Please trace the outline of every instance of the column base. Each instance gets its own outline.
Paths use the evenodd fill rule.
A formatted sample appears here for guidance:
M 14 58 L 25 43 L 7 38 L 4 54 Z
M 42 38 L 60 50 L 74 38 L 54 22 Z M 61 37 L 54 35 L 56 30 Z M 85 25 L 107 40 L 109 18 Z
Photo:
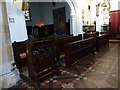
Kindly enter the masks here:
M 18 81 L 19 83 L 20 79 L 19 72 L 17 68 L 14 69 L 14 70 L 9 73 L 5 74 L 6 75 L 1 75 L 0 78 L 0 83 L 3 83 L 0 85 L 0 89 L 4 88 L 8 88 L 13 86 L 17 84 Z

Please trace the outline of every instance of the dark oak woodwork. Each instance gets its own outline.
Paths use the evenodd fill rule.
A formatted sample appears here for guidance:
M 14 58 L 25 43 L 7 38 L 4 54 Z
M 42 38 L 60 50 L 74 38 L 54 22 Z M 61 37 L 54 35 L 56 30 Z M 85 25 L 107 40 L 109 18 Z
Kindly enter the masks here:
M 99 34 L 101 35 L 97 36 L 96 40 L 96 44 L 95 47 L 96 45 L 96 49 L 98 52 L 100 48 L 105 45 L 109 45 L 109 34 Z
M 64 54 L 65 53 L 64 50 L 64 45 L 71 42 L 77 41 L 82 39 L 82 35 L 81 34 L 78 36 L 70 36 L 59 38 L 56 39 L 56 43 L 57 57 L 58 61 L 60 59 L 60 55 Z
M 23 42 L 16 42 L 12 43 L 14 56 L 17 68 L 18 68 L 21 73 L 22 71 L 22 67 L 23 67 L 27 66 L 27 62 L 26 51 L 25 41 L 21 41 Z
M 78 40 L 80 40 L 80 37 L 76 36 L 71 36 L 67 37 L 57 38 L 56 41 L 57 51 L 60 53 L 64 51 L 64 44 L 72 42 Z
M 109 35 L 107 34 L 99 34 L 99 37 L 96 32 L 91 33 L 82 35 L 85 37 L 82 40 L 82 36 L 81 34 L 77 36 L 69 35 L 54 35 L 48 36 L 50 37 L 36 39 L 36 38 L 30 36 L 29 40 L 21 42 L 15 42 L 12 44 L 13 46 L 14 55 L 16 63 L 17 68 L 21 71 L 20 72 L 22 71 L 22 67 L 27 66 L 28 66 L 28 73 L 29 77 L 27 77 L 21 73 L 21 77 L 25 80 L 31 83 L 33 86 L 38 88 L 40 86 L 40 82 L 45 79 L 49 77 L 48 76 L 61 73 L 60 72 L 59 69 L 59 63 L 60 55 L 65 54 L 65 59 L 66 67 L 70 67 L 76 62 L 80 60 L 84 57 L 91 53 L 95 54 L 94 53 L 94 48 L 96 48 L 97 52 L 103 46 L 107 44 L 109 44 Z
M 54 34 L 48 37 L 38 39 L 41 40 L 50 40 L 48 39 L 53 40 L 55 41 L 56 49 L 56 54 L 57 52 L 56 56 L 57 54 L 57 60 L 61 59 L 60 58 L 60 55 L 64 54 L 64 46 L 67 42 L 68 43 L 80 40 L 82 39 L 82 34 L 80 34 L 77 36 L 73 36 L 72 34 L 68 35 L 58 35 Z
M 70 43 L 68 43 L 66 44 L 64 50 L 65 48 L 65 53 L 66 67 L 69 67 L 73 64 L 78 61 L 82 58 L 91 53 L 94 53 L 94 46 L 95 40 L 94 42 L 95 38 L 87 38 L 89 39 L 85 39 L 77 41 Z
M 59 70 L 57 66 L 56 53 L 56 47 L 54 41 L 55 40 L 49 40 L 33 41 L 30 40 L 26 41 L 26 50 L 27 56 L 28 68 L 29 78 L 37 84 L 35 85 L 39 85 L 41 83 L 39 82 L 46 78 L 51 74 L 58 74 L 59 72 Z
M 97 32 L 92 32 L 94 33 L 89 33 L 83 34 L 84 39 L 92 37 L 96 38 L 95 39 L 95 47 L 96 51 L 100 51 L 98 50 L 103 46 L 107 44 L 108 46 L 109 42 L 109 34 L 106 32 L 99 32 L 101 33 Z
M 95 38 L 97 37 L 97 32 L 93 32 L 91 33 L 84 33 L 83 36 L 84 39 L 92 37 L 96 37 Z

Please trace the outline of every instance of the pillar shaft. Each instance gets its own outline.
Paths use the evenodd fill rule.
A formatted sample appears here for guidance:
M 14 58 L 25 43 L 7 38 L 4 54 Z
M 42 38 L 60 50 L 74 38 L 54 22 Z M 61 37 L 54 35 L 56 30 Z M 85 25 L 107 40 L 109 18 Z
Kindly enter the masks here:
M 71 17 L 70 20 L 71 18 L 70 22 L 71 20 L 70 24 L 71 28 L 70 30 L 70 34 L 76 35 L 76 26 L 75 15 L 72 15 L 71 13 Z
M 6 10 L 6 6 L 5 2 L 0 2 L 0 83 L 2 83 L 0 87 L 0 89 L 3 88 L 8 88 L 16 84 L 20 79 L 18 69 L 17 70 L 16 66 L 13 66 L 14 60 L 12 46 L 10 38 L 10 34 L 8 24 L 7 14 Z

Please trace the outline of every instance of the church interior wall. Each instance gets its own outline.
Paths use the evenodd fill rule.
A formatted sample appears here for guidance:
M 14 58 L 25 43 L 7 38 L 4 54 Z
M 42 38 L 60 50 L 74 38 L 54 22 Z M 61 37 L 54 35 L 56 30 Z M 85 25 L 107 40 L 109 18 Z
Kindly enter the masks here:
M 12 4 L 12 0 L 8 0 L 6 3 L 6 6 L 8 18 L 8 23 L 10 31 L 11 42 L 17 41 L 17 42 L 26 40 L 28 37 L 27 36 L 27 32 L 26 27 L 24 14 L 21 10 L 17 9 L 13 3 Z
M 66 13 L 65 11 L 66 15 L 66 21 L 67 23 L 70 18 L 70 10 L 69 5 L 65 2 L 60 3 L 56 3 L 54 7 L 51 2 L 36 2 L 38 3 L 34 2 L 35 3 L 31 2 L 30 4 L 30 8 L 31 20 L 26 22 L 27 26 L 34 26 L 36 24 L 43 24 L 48 25 L 49 24 L 53 24 L 53 19 L 54 21 L 53 16 L 53 10 L 58 8 L 65 7 Z
M 111 5 L 110 10 L 111 11 L 120 10 L 119 6 L 120 8 L 119 2 L 120 4 L 120 0 L 110 0 L 110 5 L 111 3 L 110 7 Z

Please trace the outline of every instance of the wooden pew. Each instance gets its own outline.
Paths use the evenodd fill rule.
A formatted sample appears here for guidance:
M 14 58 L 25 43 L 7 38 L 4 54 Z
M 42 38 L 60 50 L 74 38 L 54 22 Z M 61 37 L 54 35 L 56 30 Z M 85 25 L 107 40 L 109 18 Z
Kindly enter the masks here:
M 91 33 L 84 33 L 83 36 L 84 39 L 92 37 L 96 37 L 95 38 L 97 37 L 97 32 L 93 32 Z
M 109 34 L 107 32 L 103 32 L 97 33 L 99 32 L 92 32 L 94 33 L 83 34 L 84 39 L 92 37 L 96 38 L 95 39 L 95 50 L 98 51 L 99 51 L 100 48 L 106 44 L 109 44 Z
M 71 36 L 73 36 L 73 34 L 67 35 L 60 35 L 54 34 L 47 37 L 37 38 L 36 39 L 40 40 L 44 40 L 53 39 L 54 40 L 59 38 L 63 38 Z
M 58 35 L 54 34 L 48 37 L 39 39 L 40 40 L 48 40 L 48 39 L 56 41 L 55 42 L 56 48 L 56 52 L 57 60 L 59 61 L 61 56 L 64 56 L 64 45 L 67 43 L 73 42 L 79 40 L 83 39 L 82 38 L 82 34 L 80 34 L 77 36 L 73 36 L 72 34 L 68 35 Z
M 100 48 L 105 45 L 109 45 L 109 34 L 99 34 L 101 35 L 97 36 L 96 41 L 96 45 L 95 46 L 97 51 L 99 51 Z
M 29 37 L 29 39 L 34 41 L 41 40 L 39 41 L 44 40 L 53 40 L 57 43 L 55 44 L 57 49 L 57 51 L 56 49 L 57 59 L 61 58 L 60 57 L 60 54 L 64 52 L 64 44 L 67 43 L 78 40 L 82 39 L 82 35 L 77 36 L 69 35 L 51 35 L 53 36 L 49 37 L 37 39 L 32 36 Z M 25 41 L 21 41 L 23 42 L 15 42 L 11 45 L 13 45 L 13 50 L 16 63 L 16 65 L 20 72 L 22 72 L 22 68 L 26 66 L 27 66 L 27 59 L 26 52 Z
M 95 41 L 94 43 L 94 38 L 90 38 L 82 40 L 81 40 L 70 43 L 68 43 L 66 44 L 64 50 L 65 48 L 65 57 L 66 67 L 69 67 L 73 64 L 78 61 L 82 58 L 86 56 L 91 53 L 94 53 L 94 45 Z
M 77 41 L 82 39 L 82 35 L 81 34 L 78 36 L 69 36 L 60 38 L 56 38 L 55 42 L 56 41 L 57 57 L 58 61 L 59 60 L 61 55 L 62 55 L 66 54 L 64 52 L 64 45 L 71 42 Z
M 108 34 L 108 32 L 100 32 L 100 34 Z
M 48 40 L 36 41 L 32 41 L 28 40 L 27 42 L 26 40 L 26 51 L 27 55 L 28 69 L 28 77 L 22 74 L 21 75 L 22 78 L 33 85 L 34 87 L 38 87 L 40 86 L 40 82 L 49 76 L 53 74 L 58 74 L 60 73 L 58 67 L 57 68 L 56 52 L 56 47 L 54 41 L 55 40 Z
M 22 68 L 26 66 L 27 66 L 27 62 L 26 49 L 25 41 L 21 41 L 23 42 L 16 42 L 12 43 L 13 48 L 13 52 L 16 64 L 16 65 L 20 72 L 22 72 Z
M 66 36 L 68 37 L 56 38 L 56 45 L 59 53 L 65 52 L 64 51 L 64 45 L 67 43 L 73 42 L 79 40 L 81 40 L 83 38 L 79 36 Z

